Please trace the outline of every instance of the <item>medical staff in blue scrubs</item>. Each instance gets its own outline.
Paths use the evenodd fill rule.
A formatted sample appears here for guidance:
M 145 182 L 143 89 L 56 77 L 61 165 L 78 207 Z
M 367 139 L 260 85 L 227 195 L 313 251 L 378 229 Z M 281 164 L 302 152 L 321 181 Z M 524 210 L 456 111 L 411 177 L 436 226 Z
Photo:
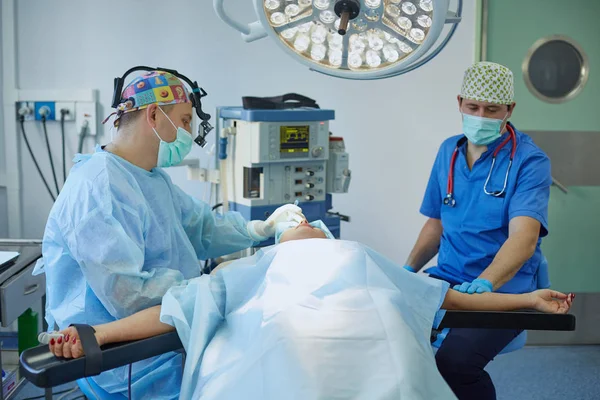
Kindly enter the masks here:
M 146 308 L 160 304 L 163 295 L 173 286 L 182 285 L 201 274 L 199 260 L 218 257 L 247 248 L 274 235 L 277 224 L 296 214 L 302 216 L 300 208 L 292 204 L 280 207 L 265 221 L 246 221 L 239 213 L 229 212 L 217 217 L 209 205 L 190 196 L 171 182 L 170 176 L 161 168 L 178 165 L 192 149 L 193 138 L 190 132 L 193 108 L 189 91 L 175 75 L 164 71 L 153 71 L 133 80 L 122 92 L 114 125 L 118 128 L 116 136 L 107 146 L 97 147 L 95 154 L 77 156 L 76 162 L 49 216 L 43 240 L 43 264 L 37 265 L 35 273 L 45 273 L 47 284 L 47 322 L 51 331 L 56 323 L 61 330 L 74 323 L 97 325 L 123 318 Z M 167 353 L 132 365 L 132 399 L 174 399 L 178 397 L 182 371 L 181 354 Z M 90 378 L 106 392 L 127 398 L 128 370 L 123 367 Z
M 513 74 L 507 67 L 489 62 L 478 62 L 466 70 L 458 101 L 459 111 L 462 115 L 463 133 L 448 139 L 442 144 L 436 157 L 420 211 L 428 218 L 408 259 L 405 268 L 414 272 L 418 271 L 438 253 L 438 265 L 426 270 L 430 276 L 450 282 L 454 289 L 474 295 L 485 292 L 520 293 L 533 291 L 540 286 L 537 272 L 544 259 L 540 248 L 541 238 L 548 234 L 547 213 L 551 180 L 550 160 L 531 138 L 508 122 L 515 108 Z M 504 347 L 520 334 L 521 330 L 451 329 L 436 355 L 439 370 L 460 400 L 496 398 L 494 384 L 484 368 Z

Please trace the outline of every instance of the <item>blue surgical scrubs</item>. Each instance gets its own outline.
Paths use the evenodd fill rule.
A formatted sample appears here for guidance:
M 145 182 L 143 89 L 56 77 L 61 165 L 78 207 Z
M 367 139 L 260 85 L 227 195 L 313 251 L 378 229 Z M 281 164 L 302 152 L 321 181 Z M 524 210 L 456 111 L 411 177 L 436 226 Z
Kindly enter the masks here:
M 495 197 L 484 193 L 484 185 L 492 166 L 493 153 L 506 137 L 507 133 L 489 145 L 487 150 L 474 164 L 470 171 L 467 161 L 467 143 L 461 144 L 454 168 L 454 196 L 456 203 L 453 208 L 442 203 L 446 196 L 451 157 L 462 135 L 451 137 L 441 145 L 434 164 L 420 211 L 425 216 L 441 220 L 443 229 L 438 258 L 438 265 L 425 271 L 450 282 L 470 282 L 478 277 L 492 262 L 497 253 L 508 238 L 510 220 L 516 217 L 523 216 L 534 218 L 541 223 L 540 235 L 534 255 L 527 261 L 512 279 L 496 291 L 507 293 L 523 293 L 537 289 L 537 271 L 543 259 L 540 247 L 541 239 L 548 234 L 547 216 L 550 187 L 552 182 L 549 158 L 527 135 L 515 129 L 517 144 L 514 160 L 509 172 L 504 197 Z M 487 188 L 488 192 L 499 191 L 503 188 L 510 157 L 512 140 L 499 150 Z
M 420 212 L 430 218 L 441 219 L 443 229 L 438 258 L 438 265 L 426 270 L 432 277 L 444 280 L 453 285 L 471 281 L 479 276 L 492 262 L 497 253 L 508 238 L 509 222 L 512 218 L 523 216 L 534 218 L 541 223 L 540 235 L 534 255 L 527 261 L 512 279 L 496 291 L 507 293 L 522 293 L 538 289 L 537 271 L 544 259 L 540 249 L 541 238 L 548 234 L 547 213 L 550 186 L 552 182 L 549 159 L 533 142 L 530 137 L 515 129 L 517 144 L 515 156 L 509 173 L 504 196 L 496 197 L 484 193 L 484 186 L 492 165 L 493 153 L 506 138 L 506 134 L 489 145 L 487 151 L 468 169 L 466 140 L 460 147 L 454 167 L 454 196 L 456 203 L 453 208 L 442 203 L 446 196 L 451 157 L 462 135 L 450 138 L 442 144 L 437 155 Z M 490 376 L 485 370 L 486 365 L 513 340 L 521 334 L 521 329 L 496 330 L 492 329 L 460 329 L 452 328 L 447 334 L 435 357 L 438 369 L 457 397 L 462 400 L 479 399 L 496 400 L 495 388 Z M 499 191 L 503 189 L 511 151 L 512 140 L 499 150 L 487 187 L 488 192 Z

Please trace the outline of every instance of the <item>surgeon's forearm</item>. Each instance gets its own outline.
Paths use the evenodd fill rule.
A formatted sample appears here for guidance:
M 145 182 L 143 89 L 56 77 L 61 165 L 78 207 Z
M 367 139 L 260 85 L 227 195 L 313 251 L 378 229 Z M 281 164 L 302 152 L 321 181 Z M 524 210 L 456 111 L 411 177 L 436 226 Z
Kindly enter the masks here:
M 478 277 L 482 279 L 486 279 L 492 283 L 495 291 L 507 282 L 514 277 L 519 270 L 534 254 L 537 242 L 537 237 L 533 237 L 526 233 L 516 233 L 509 237 L 499 251 L 493 261 Z
M 110 323 L 94 326 L 98 340 L 100 345 L 143 339 L 155 336 L 172 331 L 175 328 L 170 325 L 162 323 L 160 319 L 161 306 L 156 306 L 141 311 L 130 316 Z
M 406 264 L 418 271 L 434 257 L 438 252 L 440 244 L 442 232 L 442 227 L 441 220 L 432 218 L 429 218 L 424 225 L 420 233 L 416 243 L 407 260 Z
M 441 308 L 448 310 L 494 311 L 507 311 L 531 308 L 534 308 L 534 301 L 530 293 L 520 294 L 485 293 L 474 295 L 463 293 L 450 289 L 447 293 Z

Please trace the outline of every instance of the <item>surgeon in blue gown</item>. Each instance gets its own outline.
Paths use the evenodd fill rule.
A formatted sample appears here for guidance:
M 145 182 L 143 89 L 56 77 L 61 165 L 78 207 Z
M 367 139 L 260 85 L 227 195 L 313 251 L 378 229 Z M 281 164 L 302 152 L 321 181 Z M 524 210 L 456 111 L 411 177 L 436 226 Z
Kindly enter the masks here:
M 531 138 L 508 122 L 515 108 L 513 74 L 507 67 L 489 62 L 478 62 L 466 70 L 458 101 L 459 110 L 462 115 L 463 133 L 448 139 L 442 144 L 436 157 L 420 211 L 428 218 L 406 263 L 405 269 L 417 272 L 438 253 L 437 266 L 425 270 L 431 276 L 448 282 L 458 291 L 475 295 L 486 292 L 523 293 L 548 286 L 548 282 L 540 282 L 538 271 L 544 260 L 540 247 L 541 239 L 548 234 L 547 214 L 551 180 L 550 160 Z M 459 399 L 496 399 L 494 384 L 484 368 L 497 354 L 522 331 L 516 330 L 451 329 L 436 356 L 438 368 Z
M 287 205 L 275 211 L 267 221 L 245 221 L 239 213 L 231 212 L 216 217 L 209 205 L 192 198 L 172 183 L 168 174 L 161 168 L 177 165 L 190 152 L 193 141 L 191 134 L 192 106 L 188 90 L 176 76 L 164 71 L 154 71 L 134 79 L 123 91 L 114 124 L 118 129 L 114 140 L 91 155 L 79 155 L 66 183 L 50 213 L 43 240 L 43 262 L 38 264 L 35 273 L 45 273 L 47 281 L 47 322 L 51 330 L 57 325 L 62 330 L 72 323 L 99 324 L 121 319 L 146 308 L 157 305 L 170 287 L 183 284 L 201 274 L 199 260 L 214 258 L 247 248 L 274 235 L 276 223 L 288 219 L 290 214 L 302 214 L 296 205 Z M 174 352 L 133 364 L 132 393 L 134 399 L 169 399 L 177 397 L 181 383 L 181 356 Z M 128 369 L 120 368 L 92 378 L 100 387 L 110 393 L 127 393 Z

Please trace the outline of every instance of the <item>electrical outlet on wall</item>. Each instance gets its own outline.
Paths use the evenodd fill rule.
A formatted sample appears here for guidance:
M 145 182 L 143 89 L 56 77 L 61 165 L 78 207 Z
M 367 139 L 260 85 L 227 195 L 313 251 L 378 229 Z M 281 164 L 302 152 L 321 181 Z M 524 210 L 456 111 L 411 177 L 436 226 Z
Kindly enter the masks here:
M 35 102 L 35 120 L 42 120 L 44 114 L 47 121 L 51 120 L 55 120 L 55 102 Z
M 78 133 L 82 131 L 83 127 L 87 129 L 87 135 L 97 135 L 97 102 L 77 102 L 75 105 L 75 111 L 76 129 Z
M 56 102 L 55 108 L 56 112 L 56 120 L 59 121 L 61 120 L 61 113 L 62 109 L 67 111 L 64 115 L 64 120 L 67 121 L 74 121 L 75 119 L 75 102 Z
M 24 102 L 17 102 L 16 105 L 17 119 L 18 121 L 21 115 L 23 116 L 25 121 L 31 121 L 35 119 L 34 114 L 35 109 L 35 105 L 34 102 L 26 102 L 22 101 Z

